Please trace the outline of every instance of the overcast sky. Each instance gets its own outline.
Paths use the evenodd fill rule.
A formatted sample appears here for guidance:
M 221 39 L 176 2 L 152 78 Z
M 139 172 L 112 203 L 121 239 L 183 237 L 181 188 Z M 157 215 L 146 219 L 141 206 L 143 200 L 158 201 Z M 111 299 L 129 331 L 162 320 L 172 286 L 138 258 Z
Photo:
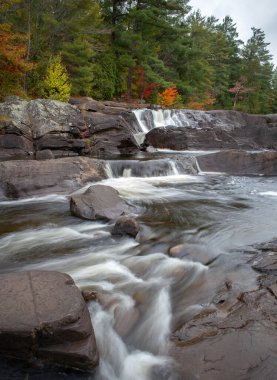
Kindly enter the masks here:
M 255 0 L 190 0 L 190 4 L 194 10 L 200 9 L 203 16 L 208 16 L 212 15 L 221 20 L 227 15 L 231 16 L 234 21 L 237 25 L 239 36 L 244 42 L 252 35 L 251 27 L 261 28 L 265 32 L 266 38 L 266 42 L 270 42 L 269 49 L 273 57 L 274 64 L 277 65 L 277 0 L 265 0 L 261 1 Z

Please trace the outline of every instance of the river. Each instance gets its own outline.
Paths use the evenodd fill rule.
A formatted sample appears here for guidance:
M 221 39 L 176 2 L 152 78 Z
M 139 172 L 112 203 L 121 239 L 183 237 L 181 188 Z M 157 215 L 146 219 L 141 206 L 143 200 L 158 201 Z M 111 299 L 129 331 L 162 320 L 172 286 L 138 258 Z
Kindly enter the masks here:
M 2 379 L 40 379 L 147 380 L 160 378 L 158 369 L 169 374 L 162 379 L 174 379 L 174 364 L 168 354 L 170 333 L 185 322 L 204 305 L 210 302 L 219 283 L 228 276 L 240 276 L 242 282 L 251 284 L 251 278 L 239 268 L 240 259 L 239 248 L 256 243 L 267 241 L 277 236 L 277 179 L 273 177 L 236 177 L 218 173 L 201 173 L 194 175 L 184 173 L 177 164 L 177 158 L 185 156 L 196 156 L 204 152 L 179 152 L 161 151 L 151 155 L 144 155 L 127 160 L 107 161 L 106 168 L 109 178 L 101 182 L 117 189 L 122 197 L 135 206 L 142 229 L 137 239 L 111 235 L 112 225 L 108 223 L 85 221 L 71 216 L 69 208 L 69 197 L 52 194 L 44 197 L 0 202 L 0 250 L 1 272 L 22 271 L 33 269 L 56 270 L 70 274 L 80 288 L 97 291 L 99 302 L 90 302 L 89 306 L 101 359 L 98 371 L 91 375 L 56 373 L 49 374 L 38 369 L 28 370 L 23 366 L 16 366 L 2 363 Z M 194 256 L 205 254 L 209 259 L 209 265 L 184 257 L 180 258 L 168 255 L 170 247 L 185 243 Z M 157 171 L 157 161 L 163 163 Z

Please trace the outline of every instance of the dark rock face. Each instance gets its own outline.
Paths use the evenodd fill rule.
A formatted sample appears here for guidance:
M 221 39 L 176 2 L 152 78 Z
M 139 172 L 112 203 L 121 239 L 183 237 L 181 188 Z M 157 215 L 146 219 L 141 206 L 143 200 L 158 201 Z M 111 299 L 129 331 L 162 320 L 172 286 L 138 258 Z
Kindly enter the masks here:
M 23 136 L 20 136 L 12 134 L 8 134 L 0 136 L 0 159 L 6 159 L 11 157 L 15 155 L 25 157 L 29 155 L 32 155 L 34 151 L 34 147 L 32 141 L 29 140 Z
M 122 116 L 106 115 L 102 114 L 90 113 L 91 114 L 85 113 L 85 120 L 89 130 L 90 141 L 87 153 L 99 157 L 106 156 L 127 155 L 136 153 L 139 149 L 139 148 L 133 136 L 133 133 L 129 125 Z
M 176 127 L 169 126 L 152 129 L 146 136 L 144 147 L 152 146 L 156 148 L 165 148 L 174 150 L 195 149 L 215 149 L 219 148 L 230 149 L 257 149 L 262 148 L 273 149 L 277 149 L 277 130 L 276 115 L 253 115 L 232 111 L 208 111 L 210 112 L 199 111 L 181 110 L 185 116 L 186 121 L 184 126 Z M 185 125 L 188 122 L 189 126 Z
M 186 128 L 169 127 L 170 126 L 165 128 L 159 127 L 161 128 L 155 128 L 148 132 L 145 139 L 144 144 L 145 147 L 151 146 L 162 149 L 183 150 L 188 149 L 188 145 L 186 133 Z
M 125 234 L 129 235 L 133 237 L 136 237 L 140 230 L 140 226 L 138 221 L 132 217 L 130 216 L 120 216 L 116 221 L 115 225 L 113 229 L 112 234 L 117 235 L 125 235 Z
M 44 150 L 38 151 L 36 154 L 36 159 L 39 160 L 54 159 L 55 157 L 53 153 L 50 149 L 46 149 Z
M 262 152 L 253 152 L 253 153 L 242 151 L 231 150 L 229 151 L 223 151 L 197 157 L 197 159 L 200 169 L 205 172 L 222 172 L 233 175 L 260 175 L 273 176 L 277 175 L 277 152 L 270 151 Z
M 0 162 L 0 189 L 4 197 L 9 198 L 17 198 L 29 196 L 46 194 L 50 191 L 53 193 L 61 193 L 65 194 L 73 191 L 83 186 L 90 181 L 97 181 L 106 178 L 103 161 L 82 157 L 66 158 L 52 160 L 38 161 L 34 160 L 20 161 L 10 161 Z
M 184 372 L 191 371 L 199 380 L 231 380 L 235 379 L 242 380 L 256 380 L 263 379 L 274 380 L 276 376 L 277 353 L 275 349 L 277 337 L 276 325 L 277 321 L 277 299 L 276 295 L 277 285 L 277 240 L 267 244 L 262 244 L 245 251 L 245 260 L 254 270 L 252 276 L 256 281 L 250 290 L 235 286 L 232 282 L 226 282 L 218 291 L 211 303 L 205 307 L 190 320 L 172 334 L 171 354 L 180 364 Z
M 28 272 L 3 274 L 0 277 L 0 309 L 0 353 L 5 356 L 18 358 L 30 361 L 41 360 L 47 365 L 54 365 L 82 370 L 90 370 L 98 365 L 98 353 L 93 330 L 89 313 L 81 293 L 69 275 L 55 272 L 32 271 Z
M 112 220 L 117 218 L 125 213 L 129 212 L 129 207 L 118 194 L 116 190 L 111 187 L 102 185 L 96 185 L 88 188 L 85 193 L 72 196 L 70 202 L 70 209 L 72 214 L 83 219 L 92 220 L 99 219 Z

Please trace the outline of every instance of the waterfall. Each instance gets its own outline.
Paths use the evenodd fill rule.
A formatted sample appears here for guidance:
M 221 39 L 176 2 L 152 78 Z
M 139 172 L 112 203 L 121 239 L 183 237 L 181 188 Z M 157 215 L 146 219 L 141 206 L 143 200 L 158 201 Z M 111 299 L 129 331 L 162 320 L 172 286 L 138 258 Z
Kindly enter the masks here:
M 187 171 L 180 172 L 175 161 L 171 159 L 161 159 L 157 160 L 144 161 L 134 160 L 115 160 L 107 162 L 106 165 L 105 170 L 108 178 L 133 177 L 145 178 L 149 177 L 153 177 L 176 176 L 184 174 Z
M 204 124 L 206 125 L 209 124 L 213 125 L 220 122 L 211 115 L 211 114 L 205 111 L 190 110 L 184 109 L 177 110 L 175 109 L 171 110 L 167 109 L 152 110 L 148 109 L 133 110 L 141 130 L 144 134 L 148 132 L 153 128 L 170 126 L 177 127 L 181 127 L 200 128 Z

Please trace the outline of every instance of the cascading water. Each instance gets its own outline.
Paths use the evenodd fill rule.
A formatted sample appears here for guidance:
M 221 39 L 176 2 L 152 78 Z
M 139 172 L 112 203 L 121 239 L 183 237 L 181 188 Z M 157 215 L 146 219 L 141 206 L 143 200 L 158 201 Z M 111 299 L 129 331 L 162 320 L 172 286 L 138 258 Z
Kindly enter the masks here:
M 137 208 L 142 229 L 137 240 L 127 237 L 118 237 L 111 234 L 112 225 L 104 222 L 91 222 L 72 217 L 69 213 L 69 197 L 53 195 L 17 201 L 0 202 L 0 259 L 2 272 L 35 269 L 57 270 L 70 274 L 80 288 L 96 291 L 98 300 L 90 302 L 89 307 L 100 354 L 100 365 L 97 373 L 85 378 L 92 380 L 155 380 L 159 378 L 155 371 L 160 368 L 166 380 L 174 378 L 174 362 L 169 357 L 169 335 L 211 300 L 218 285 L 226 280 L 226 273 L 235 273 L 241 283 L 248 283 L 249 278 L 238 265 L 239 257 L 233 252 L 235 248 L 272 239 L 276 234 L 277 227 L 276 178 L 222 176 L 218 174 L 208 175 L 187 175 L 175 158 L 171 158 L 168 153 L 159 152 L 159 158 L 146 161 L 130 160 L 120 160 L 108 161 L 106 165 L 107 179 L 102 182 L 117 189 L 120 195 Z M 171 257 L 168 253 L 169 248 L 186 242 L 188 257 Z M 201 254 L 212 255 L 215 264 L 210 267 L 196 258 Z M 170 111 L 170 117 L 173 121 L 177 114 Z M 154 119 L 160 123 L 162 119 L 161 114 Z M 196 260 L 191 259 L 190 252 L 195 253 Z M 169 116 L 163 115 L 164 119 L 169 120 Z M 66 378 L 71 379 L 69 373 Z
M 148 132 L 153 128 L 170 126 L 177 127 L 181 127 L 200 128 L 202 123 L 218 123 L 218 120 L 213 120 L 212 115 L 207 112 L 203 111 L 193 111 L 184 109 L 178 110 L 158 109 L 160 110 L 141 109 L 133 111 L 135 115 L 142 132 L 144 134 Z

